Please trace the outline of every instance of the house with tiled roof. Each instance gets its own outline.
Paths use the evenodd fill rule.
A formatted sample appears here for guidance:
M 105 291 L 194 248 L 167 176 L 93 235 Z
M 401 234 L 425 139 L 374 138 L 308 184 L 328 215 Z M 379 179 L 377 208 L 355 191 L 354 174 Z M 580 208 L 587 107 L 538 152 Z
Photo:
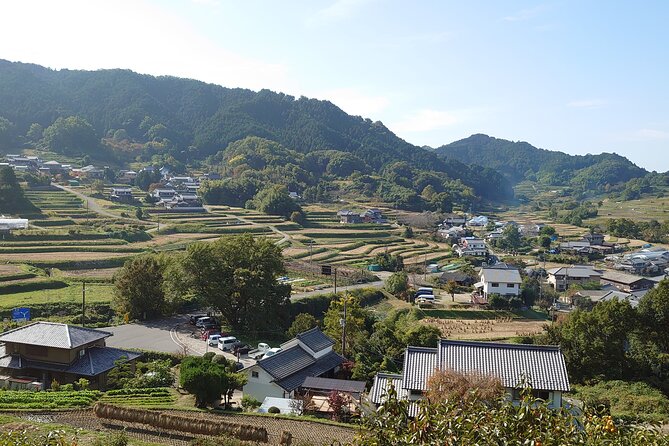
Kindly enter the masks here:
M 299 334 L 294 338 L 281 345 L 281 349 L 278 353 L 260 360 L 255 364 L 242 370 L 248 379 L 247 383 L 243 388 L 244 395 L 249 395 L 262 402 L 266 397 L 288 398 L 292 396 L 296 390 L 302 386 L 307 377 L 333 377 L 345 359 L 333 350 L 334 342 L 317 327 Z
M 436 348 L 408 347 L 405 352 L 403 373 L 399 375 L 377 374 L 369 396 L 370 401 L 378 405 L 384 402 L 388 389 L 391 384 L 400 398 L 415 402 L 421 401 L 428 386 L 428 381 L 436 370 L 449 370 L 465 374 L 474 374 L 498 378 L 511 399 L 517 399 L 519 389 L 529 384 L 536 396 L 549 402 L 550 407 L 559 408 L 562 404 L 562 393 L 571 391 L 564 357 L 558 346 L 545 346 L 488 342 L 441 340 Z M 414 416 L 417 409 L 417 405 L 410 405 L 410 411 Z
M 602 275 L 601 271 L 595 270 L 592 266 L 586 265 L 571 265 L 573 266 L 552 268 L 547 270 L 547 282 L 557 291 L 564 291 L 573 285 L 579 285 L 590 282 L 599 282 Z
M 130 362 L 134 367 L 134 361 L 142 355 L 138 353 L 105 346 L 105 340 L 113 334 L 105 331 L 52 322 L 36 322 L 0 334 L 0 381 L 9 387 L 16 387 L 12 383 L 31 382 L 43 390 L 48 389 L 53 379 L 61 384 L 72 383 L 81 378 L 89 380 L 91 388 L 103 390 L 106 386 L 108 372 L 122 362 Z

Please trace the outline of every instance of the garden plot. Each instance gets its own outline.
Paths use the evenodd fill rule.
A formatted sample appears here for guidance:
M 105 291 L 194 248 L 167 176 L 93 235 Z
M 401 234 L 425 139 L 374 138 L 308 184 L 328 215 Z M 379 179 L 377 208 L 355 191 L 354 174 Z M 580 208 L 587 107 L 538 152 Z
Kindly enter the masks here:
M 506 317 L 501 317 L 493 319 L 444 319 L 429 317 L 422 320 L 423 323 L 437 327 L 441 332 L 443 338 L 461 340 L 493 340 L 506 339 L 519 336 L 534 335 L 543 332 L 543 328 L 546 324 L 546 321 Z

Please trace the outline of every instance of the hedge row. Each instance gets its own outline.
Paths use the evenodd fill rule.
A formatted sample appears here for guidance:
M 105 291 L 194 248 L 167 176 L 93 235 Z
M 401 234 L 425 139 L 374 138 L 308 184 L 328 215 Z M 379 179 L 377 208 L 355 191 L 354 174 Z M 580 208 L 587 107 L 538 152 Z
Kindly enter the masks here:
M 293 320 L 297 314 L 306 313 L 313 315 L 316 319 L 322 319 L 327 311 L 331 302 L 336 297 L 334 293 L 317 295 L 298 300 L 291 301 L 290 308 L 290 314 Z M 377 289 L 371 288 L 349 290 L 349 294 L 360 298 L 361 306 L 371 306 L 384 298 L 383 292 Z
M 4 282 L 8 281 L 19 280 L 31 279 L 32 278 L 37 277 L 37 275 L 33 273 L 15 273 L 17 274 L 12 274 L 8 275 L 0 276 L 0 282 Z
M 376 231 L 372 232 L 342 232 L 338 233 L 322 232 L 305 232 L 300 235 L 305 237 L 316 238 L 326 238 L 330 239 L 341 238 L 383 238 L 392 236 L 390 233 L 381 231 Z
M 93 390 L 49 392 L 37 391 L 2 390 L 0 393 L 0 409 L 60 409 L 71 408 L 90 407 L 100 397 L 101 393 Z
M 20 241 L 0 242 L 0 247 L 15 247 L 46 246 L 86 246 L 109 245 L 128 245 L 127 241 L 120 239 L 104 239 L 102 240 L 95 240 L 69 241 L 65 240 L 59 241 Z
M 99 246 L 33 246 L 31 247 L 0 247 L 0 254 L 33 253 L 71 252 L 95 252 L 118 253 L 138 253 L 147 251 L 143 248 L 131 247 L 119 247 L 115 246 L 111 247 Z
M 132 258 L 132 256 L 124 256 L 122 257 L 118 257 L 107 259 L 83 260 L 63 260 L 41 261 L 30 261 L 30 264 L 39 268 L 57 268 L 63 270 L 95 269 L 103 269 L 123 266 L 126 261 Z
M 10 294 L 27 292 L 51 289 L 60 289 L 70 286 L 65 282 L 54 280 L 44 280 L 40 281 L 23 282 L 0 285 L 0 295 L 5 294 Z

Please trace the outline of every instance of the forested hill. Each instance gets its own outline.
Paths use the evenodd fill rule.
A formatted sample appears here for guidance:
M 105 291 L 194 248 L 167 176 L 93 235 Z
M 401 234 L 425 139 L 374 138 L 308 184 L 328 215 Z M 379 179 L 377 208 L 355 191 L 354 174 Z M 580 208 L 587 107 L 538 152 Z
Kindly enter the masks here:
M 491 167 L 502 173 L 511 181 L 515 183 L 527 179 L 555 185 L 568 185 L 589 189 L 627 182 L 631 179 L 645 176 L 648 172 L 634 164 L 626 158 L 617 154 L 605 153 L 594 155 L 570 155 L 562 152 L 539 149 L 526 142 L 515 142 L 496 138 L 481 134 L 477 134 L 440 147 L 434 150 L 441 158 L 458 160 L 464 163 L 476 163 Z
M 265 90 L 258 92 L 242 89 L 232 89 L 188 79 L 142 75 L 126 70 L 81 71 L 77 70 L 53 70 L 33 64 L 16 63 L 0 60 L 0 119 L 5 118 L 13 133 L 13 143 L 9 145 L 5 137 L 5 146 L 30 143 L 48 145 L 52 151 L 66 153 L 89 152 L 92 157 L 113 151 L 116 157 L 164 162 L 154 158 L 167 155 L 182 163 L 207 159 L 232 143 L 251 136 L 273 141 L 288 149 L 304 154 L 319 151 L 347 153 L 362 161 L 363 174 L 382 175 L 393 163 L 408 163 L 400 171 L 414 175 L 421 171 L 438 173 L 436 191 L 454 186 L 453 180 L 459 180 L 481 198 L 495 200 L 512 197 L 511 185 L 494 170 L 465 165 L 457 160 L 440 158 L 431 151 L 410 144 L 395 135 L 381 123 L 349 115 L 328 101 L 294 97 Z M 108 143 L 97 148 L 89 144 L 79 146 L 68 137 L 56 140 L 48 130 L 58 118 L 66 118 L 71 116 L 81 120 L 60 121 L 59 126 L 94 131 L 96 139 L 107 137 Z M 30 138 L 31 127 L 44 130 L 44 139 Z M 405 178 L 400 184 L 407 186 L 412 183 L 413 178 Z M 115 144 L 117 140 L 130 144 Z M 136 152 L 127 154 L 129 147 Z M 3 142 L 0 134 L 0 150 Z

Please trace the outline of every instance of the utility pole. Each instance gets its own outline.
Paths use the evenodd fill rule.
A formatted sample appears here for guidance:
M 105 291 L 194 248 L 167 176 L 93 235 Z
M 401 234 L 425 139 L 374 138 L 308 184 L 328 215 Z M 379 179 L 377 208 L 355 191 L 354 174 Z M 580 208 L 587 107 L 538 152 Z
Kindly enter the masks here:
M 309 252 L 310 250 L 309 261 L 311 263 L 313 263 L 313 258 L 312 260 L 313 252 L 313 246 L 314 242 L 315 241 L 311 240 L 309 242 Z
M 348 293 L 346 293 L 344 297 L 344 302 L 343 317 L 340 321 L 340 322 L 342 329 L 342 356 L 345 356 L 346 348 L 346 331 L 347 311 L 347 307 Z
M 85 281 L 83 282 L 82 283 L 82 327 L 85 327 L 85 305 L 86 285 Z
M 334 273 L 334 292 L 336 295 L 337 291 L 337 269 L 335 268 L 333 269 Z

